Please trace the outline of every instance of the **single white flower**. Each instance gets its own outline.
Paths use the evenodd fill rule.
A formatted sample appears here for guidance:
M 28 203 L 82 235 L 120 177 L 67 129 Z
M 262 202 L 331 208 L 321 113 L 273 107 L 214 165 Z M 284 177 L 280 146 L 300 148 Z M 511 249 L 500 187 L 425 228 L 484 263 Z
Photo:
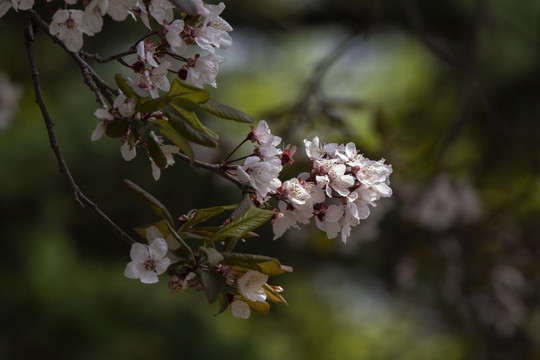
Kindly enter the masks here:
M 174 145 L 160 145 L 160 147 L 167 160 L 167 164 L 166 164 L 165 168 L 170 166 L 174 164 L 175 162 L 173 155 L 174 153 L 178 153 L 180 151 L 178 147 Z M 152 168 L 152 172 L 153 176 L 156 181 L 160 179 L 161 170 L 155 163 L 151 157 L 150 158 Z M 151 135 L 155 136 L 154 134 Z
M 251 131 L 248 137 L 252 142 L 256 142 L 263 147 L 268 147 L 272 148 L 278 146 L 281 142 L 281 138 L 277 136 L 272 135 L 269 127 L 265 120 L 261 120 L 258 124 L 256 129 L 251 125 Z
M 373 190 L 376 194 L 377 201 L 381 197 L 390 197 L 392 194 L 392 190 L 389 186 L 390 181 L 389 177 L 393 170 L 391 165 L 384 164 L 384 159 L 377 161 L 366 159 L 363 164 L 363 165 L 356 173 L 356 177 L 360 182 Z
M 160 65 L 156 61 L 154 56 L 155 54 L 156 48 L 151 39 L 147 39 L 146 41 L 140 41 L 136 46 L 138 58 L 140 60 L 154 68 L 158 67 Z
M 210 55 L 202 57 L 197 53 L 189 66 L 186 79 L 186 83 L 199 88 L 203 88 L 204 84 L 208 84 L 216 88 L 217 86 L 215 79 L 219 71 L 219 64 L 223 63 L 225 59 L 218 55 Z
M 306 153 L 310 160 L 314 161 L 322 158 L 325 156 L 325 152 L 321 146 L 320 142 L 318 137 L 316 137 L 311 141 L 310 141 L 306 139 L 304 140 L 305 148 Z
M 300 207 L 306 204 L 306 202 L 311 198 L 310 194 L 299 181 L 298 178 L 293 178 L 288 180 L 283 183 L 281 187 L 282 193 L 285 197 L 288 202 L 289 202 L 296 208 Z
M 251 185 L 257 192 L 261 198 L 265 198 L 269 192 L 275 192 L 282 182 L 277 178 L 282 168 L 280 159 L 276 157 L 264 160 L 257 156 L 251 156 L 246 159 L 243 166 L 239 166 L 237 173 L 238 178 L 242 183 Z
M 166 242 L 163 238 L 156 238 L 151 242 L 149 246 L 139 243 L 134 243 L 131 248 L 130 255 L 132 261 L 127 264 L 124 274 L 127 278 L 136 279 L 140 279 L 141 282 L 149 284 L 158 282 L 158 276 L 164 273 L 172 262 L 172 260 L 166 256 L 168 250 Z
M 104 134 L 105 133 L 108 122 L 113 120 L 114 119 L 112 115 L 108 109 L 104 108 L 98 108 L 94 113 L 94 114 L 100 121 L 94 130 L 91 136 L 91 140 L 96 141 L 100 139 Z
M 165 37 L 170 47 L 172 52 L 178 55 L 182 55 L 186 53 L 188 46 L 184 40 L 182 39 L 181 34 L 184 28 L 184 21 L 177 19 L 170 24 L 165 27 L 166 31 Z
M 127 78 L 127 83 L 139 96 L 146 97 L 149 95 L 153 98 L 159 97 L 158 89 L 165 91 L 169 91 L 170 87 L 170 83 L 166 75 L 171 64 L 168 62 L 164 62 L 151 70 L 146 69 L 142 72 L 133 74 L 131 77 Z
M 237 288 L 241 295 L 247 299 L 251 301 L 258 302 L 264 302 L 266 299 L 266 293 L 263 288 L 263 284 L 264 285 L 268 279 L 268 275 L 253 270 L 249 270 L 238 279 L 237 284 Z
M 69 51 L 76 52 L 80 50 L 83 44 L 83 32 L 88 30 L 82 27 L 81 28 L 82 18 L 85 13 L 81 10 L 58 10 L 53 16 L 49 29 L 50 33 L 56 36 L 63 41 Z
M 355 181 L 353 176 L 345 173 L 347 169 L 346 165 L 342 163 L 336 162 L 336 160 L 317 160 L 314 165 L 321 173 L 326 175 L 321 176 L 321 179 L 317 178 L 318 182 L 324 183 L 326 186 L 326 192 L 328 197 L 332 197 L 332 190 L 336 191 L 341 196 L 346 196 L 351 192 L 347 189 L 354 185 Z
M 195 42 L 199 47 L 207 51 L 211 54 L 215 54 L 215 48 L 228 49 L 232 44 L 232 39 L 228 33 L 228 32 L 232 31 L 232 27 L 223 19 L 219 15 L 226 6 L 222 3 L 218 5 L 207 5 L 210 10 L 210 14 L 204 19 L 203 23 L 189 29 L 188 30 L 188 34 Z
M 145 2 L 149 2 L 148 8 L 152 17 L 160 24 L 163 24 L 163 21 L 172 22 L 174 18 L 173 10 L 175 6 L 167 0 L 150 0 Z
M 113 108 L 117 109 L 121 115 L 125 117 L 129 117 L 133 115 L 135 112 L 136 102 L 132 99 L 127 97 L 127 96 L 120 92 L 118 96 L 115 99 L 113 103 Z

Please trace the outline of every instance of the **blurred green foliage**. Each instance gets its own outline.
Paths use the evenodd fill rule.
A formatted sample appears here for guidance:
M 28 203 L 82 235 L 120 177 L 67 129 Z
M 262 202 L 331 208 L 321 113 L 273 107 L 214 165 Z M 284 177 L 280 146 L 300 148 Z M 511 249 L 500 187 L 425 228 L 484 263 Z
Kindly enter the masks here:
M 539 1 L 400 1 L 305 1 L 228 2 L 224 16 L 232 25 L 235 45 L 223 54 L 227 59 L 218 78 L 218 89 L 209 89 L 215 99 L 243 110 L 256 119 L 267 119 L 273 132 L 299 148 L 293 170 L 286 170 L 283 179 L 307 168 L 301 140 L 317 135 L 328 142 L 353 142 L 372 159 L 383 157 L 395 168 L 392 177 L 393 197 L 374 209 L 369 220 L 359 226 L 346 246 L 328 238 L 309 225 L 273 243 L 269 225 L 262 230 L 261 237 L 240 245 L 238 250 L 275 256 L 296 271 L 271 279 L 271 284 L 283 286 L 289 306 L 273 306 L 267 318 L 254 313 L 248 322 L 233 318 L 229 312 L 213 317 L 218 308 L 206 306 L 203 293 L 169 294 L 165 280 L 152 287 L 122 277 L 130 249 L 87 210 L 78 208 L 49 148 L 45 128 L 33 96 L 23 42 L 23 17 L 12 11 L 0 20 L 0 69 L 23 89 L 16 118 L 0 135 L 0 238 L 2 242 L 2 273 L 0 359 L 27 359 L 48 355 L 61 359 L 152 359 L 156 358 L 287 359 L 535 359 L 540 357 L 539 255 L 540 221 L 539 164 L 540 160 Z M 232 184 L 181 163 L 164 170 L 158 183 L 152 179 L 149 161 L 141 155 L 129 163 L 121 159 L 118 140 L 104 139 L 92 144 L 89 137 L 96 124 L 94 95 L 84 86 L 77 66 L 43 34 L 38 34 L 36 45 L 45 98 L 56 125 L 55 130 L 68 165 L 81 189 L 125 230 L 158 220 L 121 184 L 124 178 L 131 179 L 162 201 L 176 217 L 197 208 L 238 202 L 241 194 Z M 208 117 L 202 120 L 222 136 L 218 150 L 196 149 L 196 157 L 218 163 L 249 132 L 249 126 Z M 141 24 L 108 22 L 97 38 L 87 38 L 86 49 L 111 55 L 118 41 L 128 47 L 139 37 Z M 108 83 L 121 68 L 117 64 L 95 65 Z M 462 183 L 474 189 L 468 193 Z

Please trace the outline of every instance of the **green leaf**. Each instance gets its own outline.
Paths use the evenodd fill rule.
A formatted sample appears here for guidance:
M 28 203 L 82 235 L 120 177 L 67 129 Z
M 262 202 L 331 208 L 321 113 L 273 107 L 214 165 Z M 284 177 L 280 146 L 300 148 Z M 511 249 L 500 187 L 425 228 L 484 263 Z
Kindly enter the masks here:
M 168 114 L 170 124 L 176 131 L 187 139 L 198 144 L 209 147 L 216 148 L 218 144 L 218 135 L 200 123 L 195 113 L 185 111 L 190 115 L 189 118 L 184 117 L 180 118 L 172 114 Z
M 211 304 L 215 302 L 223 291 L 225 287 L 226 283 L 226 279 L 221 275 L 212 271 L 208 271 L 198 268 L 196 271 L 197 276 L 205 288 L 208 301 Z
M 227 296 L 227 294 L 222 292 L 219 296 L 220 304 L 220 306 L 218 312 L 213 316 L 216 316 L 222 313 L 228 308 L 229 304 L 229 300 Z
M 149 154 L 157 166 L 161 169 L 165 168 L 167 165 L 167 159 L 160 147 L 159 145 L 154 138 L 150 136 L 147 141 Z
M 181 231 L 201 222 L 204 222 L 214 217 L 219 215 L 225 211 L 230 211 L 234 209 L 237 205 L 228 205 L 224 206 L 219 206 L 201 209 L 194 209 L 190 211 L 187 215 L 187 220 L 181 225 L 180 229 Z
M 214 266 L 221 262 L 224 259 L 220 252 L 214 248 L 206 247 L 202 247 L 202 246 L 198 248 L 200 252 L 204 252 L 206 254 L 208 261 L 209 264 Z
M 293 272 L 291 267 L 280 264 L 279 260 L 271 257 L 260 255 L 237 253 L 221 253 L 224 258 L 221 264 L 228 265 L 232 265 L 234 271 L 246 271 L 250 269 L 272 276 L 280 275 L 287 272 Z
M 151 120 L 148 120 L 157 125 L 161 133 L 165 136 L 174 144 L 179 147 L 181 151 L 185 154 L 193 161 L 194 159 L 194 153 L 186 139 L 175 130 L 167 120 L 161 119 L 155 119 Z
M 239 239 L 243 238 L 245 234 L 265 223 L 273 216 L 274 212 L 249 206 L 245 212 L 237 219 L 226 225 L 218 232 L 214 236 L 214 241 L 230 238 Z
M 139 103 L 136 108 L 136 111 L 143 113 L 152 113 L 168 105 L 170 101 L 170 97 L 165 95 L 154 99 L 150 97 L 141 98 Z
M 152 130 L 152 126 L 148 121 L 144 121 L 144 122 L 138 119 L 136 119 L 131 122 L 131 126 L 135 133 L 134 136 L 137 141 L 139 137 L 142 142 L 146 142 L 149 137 L 150 133 Z
M 128 179 L 124 179 L 125 184 L 137 197 L 141 201 L 145 204 L 156 214 L 162 218 L 168 221 L 172 224 L 174 224 L 171 214 L 163 204 L 150 194 Z
M 247 114 L 239 110 L 234 108 L 227 105 L 222 104 L 212 100 L 209 100 L 204 103 L 199 105 L 200 108 L 216 116 L 224 119 L 233 120 L 238 122 L 247 123 L 253 123 L 253 118 Z
M 127 84 L 127 80 L 120 74 L 115 74 L 115 80 L 119 88 L 125 96 L 134 100 L 138 102 L 139 97 L 138 96 L 131 87 Z
M 191 228 L 187 231 L 181 233 L 182 235 L 183 233 L 185 238 L 191 238 L 207 242 L 213 242 L 212 238 L 215 233 L 221 229 L 221 227 L 217 226 L 206 226 L 204 227 L 195 227 Z
M 127 118 L 122 118 L 122 119 L 108 123 L 106 127 L 106 135 L 112 138 L 117 138 L 121 137 L 127 133 L 129 126 L 129 119 Z
M 203 103 L 209 100 L 210 96 L 206 90 L 195 87 L 188 84 L 176 78 L 171 85 L 171 87 L 167 95 L 172 103 L 179 105 L 195 105 Z

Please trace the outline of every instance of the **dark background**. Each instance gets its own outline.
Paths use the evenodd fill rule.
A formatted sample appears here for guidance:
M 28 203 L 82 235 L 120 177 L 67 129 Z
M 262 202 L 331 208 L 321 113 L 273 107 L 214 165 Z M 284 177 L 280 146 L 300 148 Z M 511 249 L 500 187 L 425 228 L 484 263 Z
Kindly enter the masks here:
M 539 145 L 540 141 L 539 42 L 540 1 L 339 1 L 228 1 L 223 17 L 233 26 L 233 48 L 220 53 L 226 58 L 211 96 L 268 122 L 274 134 L 299 147 L 294 165 L 283 173 L 282 181 L 308 169 L 301 140 L 318 135 L 325 142 L 354 143 L 370 159 L 385 158 L 393 167 L 391 199 L 382 199 L 367 220 L 354 230 L 346 246 L 339 239 L 329 240 L 311 224 L 272 242 L 271 226 L 263 226 L 260 237 L 239 245 L 237 250 L 275 256 L 295 271 L 269 281 L 284 288 L 289 305 L 272 305 L 269 316 L 254 315 L 246 321 L 233 318 L 229 311 L 214 318 L 217 306 L 208 306 L 202 293 L 169 294 L 165 279 L 150 287 L 122 276 L 129 257 L 129 246 L 120 240 L 89 211 L 78 207 L 56 164 L 33 93 L 23 41 L 24 15 L 10 10 L 0 21 L 0 69 L 20 90 L 15 119 L 0 131 L 0 224 L 2 287 L 0 298 L 0 358 L 26 359 L 53 355 L 59 359 L 155 359 L 159 358 L 236 359 L 540 359 L 539 247 L 540 241 Z M 45 97 L 65 159 L 82 190 L 125 230 L 158 220 L 121 184 L 124 177 L 133 180 L 161 200 L 177 217 L 191 209 L 238 202 L 240 190 L 213 175 L 179 163 L 163 172 L 159 182 L 152 180 L 149 161 L 141 154 L 129 163 L 121 159 L 118 141 L 108 138 L 92 143 L 89 137 L 98 120 L 92 115 L 97 106 L 92 93 L 85 87 L 76 64 L 42 32 L 36 40 L 37 59 Z M 129 20 L 121 24 L 106 20 L 104 31 L 93 38 L 85 37 L 85 49 L 108 55 L 128 47 L 144 33 L 143 25 Z M 208 117 L 202 120 L 222 136 L 219 150 L 197 149 L 198 159 L 218 163 L 249 132 L 249 126 Z M 96 64 L 95 68 L 110 83 L 120 66 Z

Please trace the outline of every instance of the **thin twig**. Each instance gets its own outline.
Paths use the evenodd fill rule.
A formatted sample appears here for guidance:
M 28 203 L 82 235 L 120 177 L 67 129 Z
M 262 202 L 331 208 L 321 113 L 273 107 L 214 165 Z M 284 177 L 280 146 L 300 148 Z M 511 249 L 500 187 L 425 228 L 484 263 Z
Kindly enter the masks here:
M 96 101 L 103 107 L 107 106 L 103 98 L 104 97 L 111 104 L 113 103 L 113 99 L 111 95 L 118 95 L 118 91 L 110 86 L 109 86 L 107 82 L 102 79 L 94 70 L 78 53 L 69 51 L 66 47 L 63 41 L 62 41 L 56 36 L 50 33 L 48 25 L 35 11 L 31 10 L 27 12 L 30 16 L 33 23 L 42 28 L 53 41 L 61 46 L 78 64 L 81 70 L 85 83 L 96 96 Z
M 118 54 L 106 57 L 103 57 L 98 54 L 91 54 L 87 52 L 81 50 L 79 53 L 82 58 L 84 59 L 88 59 L 93 60 L 99 63 L 106 63 L 112 61 L 117 60 L 125 56 L 131 55 L 136 53 L 138 51 L 134 48 L 128 50 Z
M 213 172 L 229 181 L 233 183 L 243 191 L 253 190 L 248 186 L 239 181 L 236 177 L 227 173 L 225 167 L 220 164 L 212 164 L 206 163 L 196 160 L 191 160 L 187 155 L 180 153 L 174 153 L 173 156 L 191 165 L 196 168 L 207 170 Z
M 68 183 L 72 189 L 75 201 L 82 207 L 88 207 L 108 226 L 116 233 L 118 237 L 130 244 L 136 242 L 132 238 L 115 223 L 104 213 L 99 208 L 99 207 L 83 194 L 79 187 L 74 180 L 64 159 L 54 132 L 54 123 L 45 104 L 41 89 L 39 75 L 35 59 L 33 42 L 34 42 L 33 20 L 31 16 L 27 18 L 27 25 L 25 31 L 25 41 L 35 95 L 35 100 L 41 111 L 43 119 L 45 123 L 49 139 L 50 145 L 56 157 L 59 167 L 60 172 L 64 175 Z

